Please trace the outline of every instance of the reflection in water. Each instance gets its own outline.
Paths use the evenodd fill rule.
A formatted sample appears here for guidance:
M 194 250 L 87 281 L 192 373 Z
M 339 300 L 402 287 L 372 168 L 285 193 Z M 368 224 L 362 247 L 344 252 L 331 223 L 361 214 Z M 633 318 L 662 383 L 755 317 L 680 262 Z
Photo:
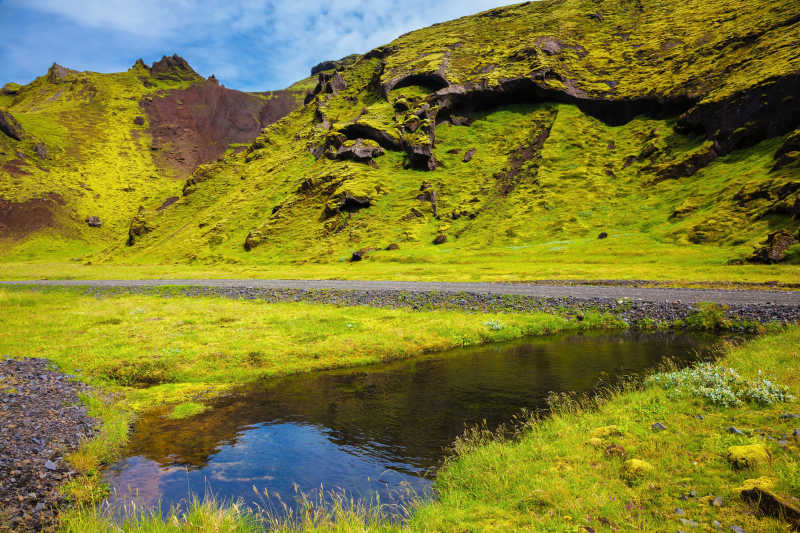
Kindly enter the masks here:
M 683 364 L 710 350 L 716 340 L 712 336 L 670 332 L 629 333 L 590 333 L 537 338 L 516 343 L 466 349 L 415 359 L 355 369 L 322 372 L 277 379 L 221 400 L 211 409 L 188 420 L 172 421 L 157 411 L 141 418 L 134 429 L 126 458 L 110 468 L 106 475 L 114 494 L 110 505 L 118 505 L 135 500 L 139 504 L 152 504 L 162 499 L 165 508 L 210 491 L 220 499 L 236 499 L 277 508 L 276 502 L 293 503 L 299 490 L 308 494 L 320 488 L 342 489 L 354 497 L 371 500 L 378 494 L 383 503 L 410 489 L 424 496 L 430 492 L 430 478 L 424 476 L 440 464 L 446 447 L 468 426 L 485 421 L 491 428 L 511 419 L 521 409 L 543 409 L 549 391 L 591 392 L 601 380 L 609 384 L 621 376 L 644 372 L 668 357 Z M 262 495 L 267 488 L 269 499 Z

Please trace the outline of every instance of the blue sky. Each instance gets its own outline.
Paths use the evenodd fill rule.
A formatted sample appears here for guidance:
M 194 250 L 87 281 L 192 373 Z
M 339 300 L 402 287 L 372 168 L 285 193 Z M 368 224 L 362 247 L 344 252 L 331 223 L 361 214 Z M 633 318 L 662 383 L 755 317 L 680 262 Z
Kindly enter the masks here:
M 10 81 L 25 83 L 44 73 L 53 62 L 75 69 L 111 72 L 127 70 L 139 56 L 149 64 L 163 56 L 179 53 L 203 76 L 214 74 L 228 87 L 244 90 L 279 89 L 307 76 L 312 65 L 327 59 L 336 59 L 352 53 L 363 53 L 408 31 L 505 4 L 508 0 L 331 0 L 327 1 L 279 0 L 0 0 L 0 85 Z

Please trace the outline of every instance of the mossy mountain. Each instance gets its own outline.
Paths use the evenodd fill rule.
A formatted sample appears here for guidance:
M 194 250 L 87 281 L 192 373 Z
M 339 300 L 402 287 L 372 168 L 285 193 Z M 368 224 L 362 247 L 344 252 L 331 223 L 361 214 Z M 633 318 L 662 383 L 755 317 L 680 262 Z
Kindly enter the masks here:
M 166 58 L 149 68 L 139 61 L 125 74 L 76 73 L 57 66 L 28 86 L 6 86 L 0 99 L 1 152 L 0 219 L 7 257 L 84 256 L 93 261 L 241 263 L 331 262 L 352 259 L 423 264 L 434 262 L 524 261 L 531 255 L 597 258 L 622 255 L 647 261 L 742 261 L 770 234 L 770 245 L 751 257 L 766 262 L 798 259 L 798 220 L 800 203 L 800 7 L 793 1 L 544 0 L 503 7 L 416 31 L 362 55 L 319 64 L 310 77 L 284 91 L 254 94 L 233 91 L 200 77 L 179 57 Z M 90 217 L 98 217 L 102 227 L 90 227 Z

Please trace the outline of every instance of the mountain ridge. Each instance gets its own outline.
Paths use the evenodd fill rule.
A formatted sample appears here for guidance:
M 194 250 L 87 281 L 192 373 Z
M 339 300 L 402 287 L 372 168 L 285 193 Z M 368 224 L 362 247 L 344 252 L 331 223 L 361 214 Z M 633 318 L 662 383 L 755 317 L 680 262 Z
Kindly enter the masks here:
M 800 116 L 800 70 L 800 14 L 791 1 L 738 3 L 688 1 L 677 5 L 663 0 L 561 0 L 511 5 L 411 32 L 376 50 L 312 66 L 312 76 L 277 96 L 266 123 L 257 116 L 246 125 L 226 112 L 222 126 L 212 120 L 176 121 L 160 108 L 215 107 L 215 80 L 158 79 L 159 83 L 193 83 L 170 96 L 148 102 L 154 166 L 189 175 L 181 186 L 168 186 L 125 206 L 132 223 L 89 248 L 92 261 L 237 263 L 246 264 L 334 262 L 350 259 L 418 263 L 455 260 L 448 253 L 480 261 L 492 255 L 523 262 L 526 248 L 559 258 L 609 253 L 635 257 L 638 246 L 651 247 L 653 255 L 724 262 L 795 260 L 800 212 L 797 138 Z M 228 131 L 218 142 L 204 142 L 209 132 Z M 166 63 L 184 73 L 191 68 L 165 56 Z M 242 117 L 255 117 L 246 96 Z M 164 117 L 154 129 L 152 117 Z

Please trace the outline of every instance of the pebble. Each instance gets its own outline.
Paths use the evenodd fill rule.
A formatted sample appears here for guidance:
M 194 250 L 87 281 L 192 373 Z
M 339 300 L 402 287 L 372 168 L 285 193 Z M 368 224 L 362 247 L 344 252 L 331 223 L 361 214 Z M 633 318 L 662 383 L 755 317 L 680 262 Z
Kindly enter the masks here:
M 739 526 L 735 525 L 733 525 L 729 528 L 735 533 L 746 533 L 744 529 Z
M 13 524 L 12 529 L 37 531 L 53 529 L 57 522 L 57 507 L 65 503 L 65 497 L 59 493 L 58 486 L 75 475 L 66 462 L 58 460 L 62 455 L 78 448 L 84 438 L 93 435 L 99 423 L 88 416 L 77 394 L 91 391 L 85 384 L 65 379 L 64 375 L 52 370 L 49 361 L 42 359 L 0 359 L 0 384 L 14 383 L 16 394 L 3 394 L 3 418 L 14 422 L 0 424 L 0 507 L 7 522 Z
M 718 520 L 713 520 L 712 522 L 712 526 L 717 529 L 719 529 L 723 526 L 722 525 Z
M 651 425 L 652 430 L 657 431 L 662 431 L 667 429 L 665 425 L 661 422 L 657 422 Z
M 685 515 L 685 513 L 682 509 L 678 507 L 679 508 L 675 508 L 674 512 L 675 514 L 680 516 Z
M 704 416 L 701 414 L 699 414 L 694 417 L 699 420 L 704 420 Z
M 723 505 L 723 501 L 721 497 L 719 495 L 712 500 L 711 505 L 715 507 L 720 507 Z
M 791 419 L 800 419 L 800 415 L 792 413 L 788 413 L 786 414 L 781 414 L 778 418 L 786 420 Z
M 733 434 L 742 436 L 746 434 L 745 433 L 737 428 L 733 426 L 732 426 L 727 429 L 727 432 Z
M 699 526 L 699 523 L 693 520 L 688 519 L 684 518 L 680 518 L 679 521 L 680 521 L 682 525 L 693 528 Z

